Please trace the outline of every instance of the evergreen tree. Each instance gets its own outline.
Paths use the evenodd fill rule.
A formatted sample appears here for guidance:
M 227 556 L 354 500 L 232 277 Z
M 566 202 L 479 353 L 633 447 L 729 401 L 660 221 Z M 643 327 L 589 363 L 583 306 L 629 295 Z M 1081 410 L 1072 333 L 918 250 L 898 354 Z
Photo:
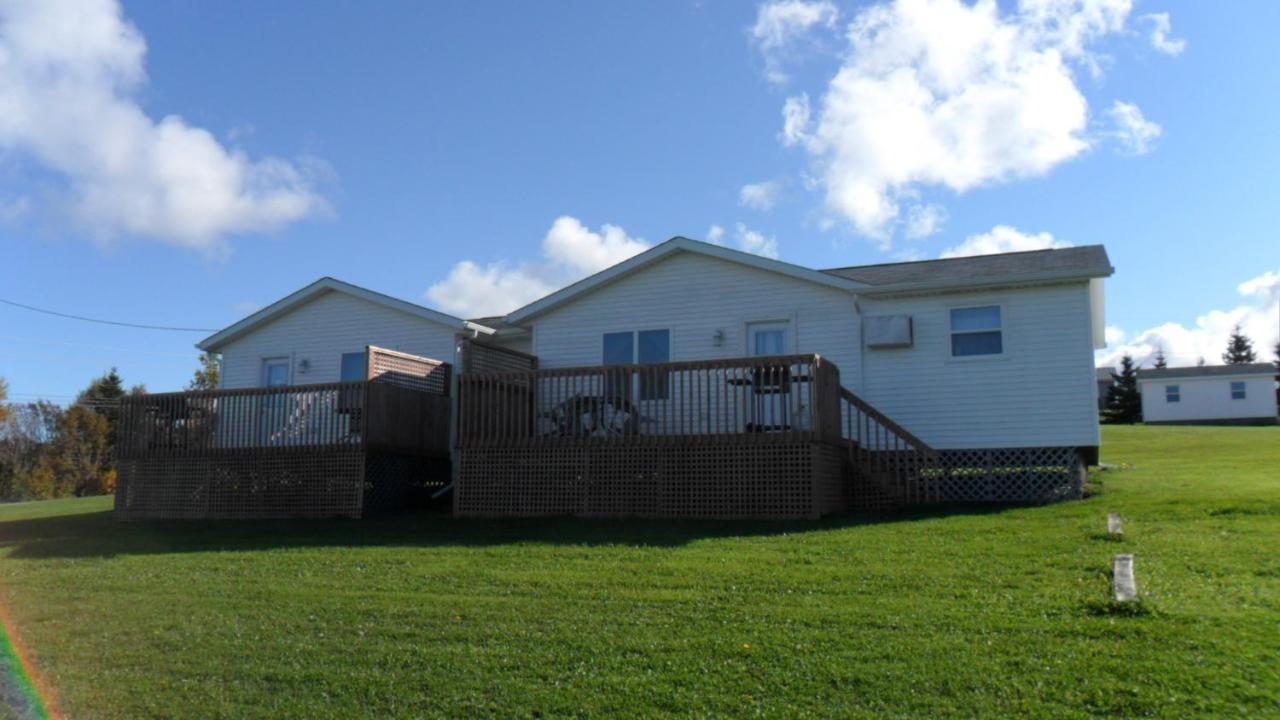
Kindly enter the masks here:
M 1157 346 L 1156 352 L 1154 356 L 1154 367 L 1158 369 L 1163 369 L 1168 367 L 1167 360 L 1162 344 L 1161 346 Z
M 1106 422 L 1130 424 L 1142 421 L 1141 398 L 1137 383 L 1136 370 L 1132 357 L 1127 354 L 1122 357 L 1120 374 L 1112 372 L 1112 384 L 1108 391 L 1104 416 Z
M 1201 356 L 1200 356 L 1197 361 L 1197 365 L 1198 367 L 1202 367 L 1206 365 L 1205 357 Z
M 2 378 L 0 378 L 0 423 L 3 423 L 9 413 L 9 409 L 7 405 L 7 397 L 8 389 L 7 382 Z
M 1231 365 L 1253 363 L 1257 361 L 1257 355 L 1254 350 L 1252 341 L 1241 332 L 1241 325 L 1236 325 L 1229 339 L 1226 352 L 1222 356 L 1224 363 Z
M 200 366 L 194 373 L 193 377 L 187 387 L 188 390 L 214 390 L 218 388 L 220 367 L 218 358 L 214 353 L 204 352 L 198 358 Z
M 91 381 L 88 387 L 79 393 L 76 399 L 76 405 L 86 407 L 106 419 L 107 426 L 107 442 L 109 450 L 114 451 L 118 439 L 119 409 L 120 400 L 126 395 L 123 382 L 114 366 L 106 374 Z

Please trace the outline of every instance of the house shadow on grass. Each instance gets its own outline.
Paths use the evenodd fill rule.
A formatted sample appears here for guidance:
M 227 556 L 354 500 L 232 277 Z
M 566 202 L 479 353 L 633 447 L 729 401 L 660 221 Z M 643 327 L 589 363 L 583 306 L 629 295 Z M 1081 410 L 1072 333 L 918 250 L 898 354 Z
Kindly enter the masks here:
M 698 520 L 542 518 L 454 519 L 446 507 L 354 520 L 220 521 L 115 521 L 110 511 L 0 522 L 0 549 L 8 549 L 9 558 L 104 558 L 126 555 L 221 551 L 252 551 L 291 548 L 351 547 L 487 547 L 525 543 L 574 546 L 676 547 L 707 538 L 775 536 L 825 531 L 860 526 L 921 521 L 957 515 L 996 514 L 1014 506 L 943 506 L 891 513 L 833 515 L 817 520 Z

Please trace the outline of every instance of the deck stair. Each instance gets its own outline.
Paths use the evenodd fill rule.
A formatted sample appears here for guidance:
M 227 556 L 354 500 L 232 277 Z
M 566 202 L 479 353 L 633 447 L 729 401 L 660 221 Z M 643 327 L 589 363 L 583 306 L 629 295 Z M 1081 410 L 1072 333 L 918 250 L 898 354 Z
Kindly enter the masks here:
M 939 465 L 939 453 L 925 442 L 895 422 L 844 386 L 840 390 L 840 440 L 846 459 L 846 473 L 849 479 L 848 499 L 851 509 L 881 509 L 936 502 L 938 498 L 933 478 Z

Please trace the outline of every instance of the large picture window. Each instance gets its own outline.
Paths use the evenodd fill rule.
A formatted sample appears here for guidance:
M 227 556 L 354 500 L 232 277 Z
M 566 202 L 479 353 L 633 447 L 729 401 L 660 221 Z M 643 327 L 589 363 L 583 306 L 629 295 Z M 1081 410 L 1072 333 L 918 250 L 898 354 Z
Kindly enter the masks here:
M 1002 319 L 1002 308 L 996 305 L 978 307 L 956 308 L 950 310 L 951 350 L 952 357 L 992 355 L 1004 354 Z
M 603 337 L 602 365 L 649 364 L 670 362 L 670 333 L 667 329 L 632 332 L 605 333 Z M 640 400 L 667 399 L 669 390 L 668 376 L 664 373 L 648 373 L 640 372 L 638 384 L 638 395 Z M 607 396 L 632 397 L 632 383 L 627 379 L 621 381 L 617 378 L 606 378 L 604 391 Z

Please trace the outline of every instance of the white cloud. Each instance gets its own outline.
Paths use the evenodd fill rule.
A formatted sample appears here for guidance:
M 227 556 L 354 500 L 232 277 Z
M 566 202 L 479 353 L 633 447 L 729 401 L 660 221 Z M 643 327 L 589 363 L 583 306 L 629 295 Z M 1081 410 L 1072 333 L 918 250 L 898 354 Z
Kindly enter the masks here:
M 783 143 L 804 146 L 824 187 L 827 207 L 866 236 L 886 240 L 900 216 L 900 202 L 916 198 L 923 186 L 942 186 L 959 193 L 992 183 L 1042 174 L 1088 150 L 1088 102 L 1076 84 L 1077 68 L 1097 69 L 1100 56 L 1091 48 L 1101 38 L 1124 28 L 1131 0 L 1022 0 L 1016 10 L 1003 14 L 994 0 L 902 0 L 865 7 L 850 23 L 844 61 L 817 104 L 815 126 L 807 135 L 798 131 L 801 105 L 784 112 Z
M 1150 40 L 1151 44 L 1156 50 L 1169 55 L 1177 55 L 1184 51 L 1187 43 L 1183 40 L 1170 38 L 1171 28 L 1170 17 L 1168 13 L 1153 13 L 1142 16 L 1142 19 L 1151 25 Z
M 1201 357 L 1210 365 L 1223 363 L 1221 357 L 1233 328 L 1239 325 L 1244 333 L 1252 339 L 1254 348 L 1262 362 L 1273 360 L 1274 347 L 1280 334 L 1280 270 L 1270 271 L 1241 283 L 1236 289 L 1245 302 L 1229 310 L 1213 310 L 1197 317 L 1192 327 L 1173 322 L 1168 322 L 1131 335 L 1122 332 L 1115 336 L 1108 330 L 1107 348 L 1096 352 L 1097 366 L 1114 366 L 1123 354 L 1129 354 L 1140 364 L 1150 367 L 1157 348 L 1163 347 L 1169 366 L 1193 366 Z
M 906 223 L 904 232 L 908 239 L 918 239 L 930 236 L 940 231 L 947 218 L 947 211 L 940 206 L 933 204 L 916 204 L 911 207 L 907 214 Z
M 25 215 L 30 208 L 30 201 L 28 197 L 24 195 L 11 200 L 7 200 L 0 196 L 0 222 L 12 222 Z
M 0 2 L 0 149 L 18 153 L 65 178 L 72 218 L 89 232 L 102 239 L 123 235 L 145 237 L 208 251 L 222 251 L 228 234 L 268 231 L 325 211 L 328 207 L 314 189 L 315 166 L 268 157 L 254 161 L 240 151 L 224 147 L 209 133 L 172 114 L 156 121 L 146 115 L 136 99 L 147 79 L 144 68 L 145 40 L 134 26 L 126 21 L 116 0 L 57 2 Z
M 1154 141 L 1162 134 L 1161 126 L 1146 119 L 1138 105 L 1117 100 L 1107 113 L 1115 127 L 1110 135 L 1119 141 L 1127 152 L 1134 155 L 1146 154 L 1152 150 Z
M 785 83 L 790 79 L 783 67 L 794 46 L 805 38 L 816 27 L 834 28 L 839 14 L 834 4 L 825 0 L 813 2 L 802 0 L 773 0 L 760 5 L 755 23 L 751 30 L 751 37 L 765 59 L 765 73 L 768 80 L 776 85 Z
M 803 93 L 801 95 L 787 98 L 784 104 L 782 112 L 784 120 L 780 139 L 784 146 L 790 147 L 801 143 L 807 140 L 811 116 L 811 109 L 808 95 Z
M 766 236 L 759 232 L 748 229 L 743 223 L 737 223 L 735 241 L 739 250 L 773 259 L 777 259 L 779 255 L 776 238 L 770 236 Z
M 990 232 L 969 236 L 962 244 L 945 249 L 941 254 L 940 258 L 949 258 L 1015 252 L 1072 247 L 1070 242 L 1055 239 L 1048 231 L 1034 234 L 1026 234 L 1008 225 L 997 225 Z
M 621 227 L 605 223 L 597 233 L 592 231 L 575 218 L 563 215 L 554 221 L 541 243 L 542 260 L 510 266 L 501 262 L 482 266 L 472 261 L 464 261 L 455 265 L 444 280 L 431 286 L 425 294 L 434 306 L 443 311 L 465 317 L 474 317 L 505 314 L 566 285 L 642 252 L 651 246 L 642 239 L 630 237 Z
M 723 244 L 723 239 L 725 235 L 725 230 L 721 225 L 712 224 L 708 230 L 706 238 L 709 243 L 716 244 Z
M 1120 328 L 1116 326 L 1106 326 L 1104 330 L 1105 341 L 1107 345 L 1113 345 L 1123 343 L 1126 337 L 1126 333 Z
M 739 193 L 739 201 L 742 206 L 765 211 L 772 209 L 777 203 L 782 187 L 780 181 L 764 181 L 743 185 Z

